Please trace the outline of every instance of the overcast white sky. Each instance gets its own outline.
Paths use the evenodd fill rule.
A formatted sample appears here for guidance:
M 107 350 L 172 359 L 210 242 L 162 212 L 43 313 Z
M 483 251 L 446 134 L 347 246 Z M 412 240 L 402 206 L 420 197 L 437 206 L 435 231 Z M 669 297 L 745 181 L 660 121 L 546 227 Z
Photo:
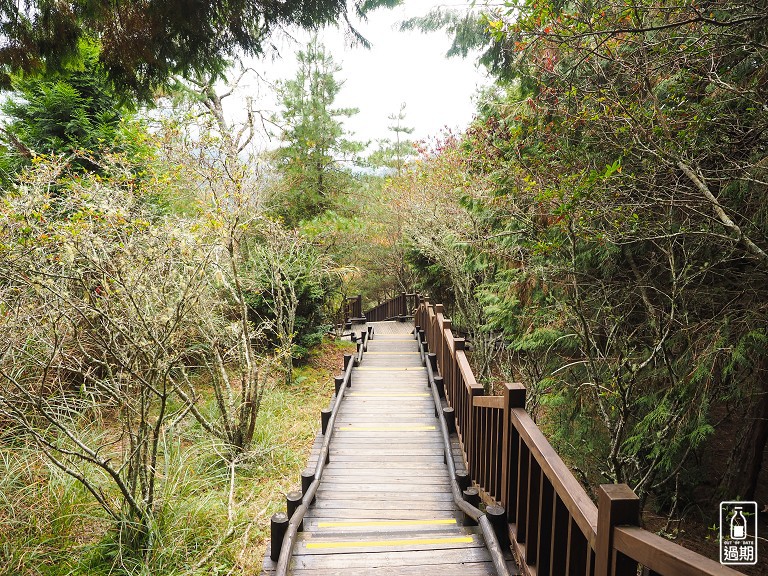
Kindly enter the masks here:
M 359 23 L 358 30 L 373 44 L 371 49 L 349 47 L 341 30 L 331 28 L 322 30 L 318 36 L 342 69 L 336 76 L 345 81 L 335 104 L 341 107 L 357 107 L 361 112 L 344 123 L 359 141 L 390 137 L 388 115 L 397 113 L 402 102 L 406 103 L 406 125 L 415 128 L 412 139 L 419 140 L 439 133 L 442 128 L 463 129 L 472 118 L 474 109 L 473 98 L 479 87 L 490 83 L 472 57 L 467 59 L 445 58 L 451 39 L 444 33 L 399 32 L 397 24 L 406 18 L 424 15 L 431 7 L 440 5 L 437 0 L 406 0 L 403 6 L 390 10 L 383 9 L 370 14 L 368 22 Z M 296 33 L 297 43 L 284 38 L 274 39 L 282 57 L 274 61 L 252 61 L 248 63 L 269 81 L 291 78 L 296 70 L 294 54 L 310 38 L 308 33 Z M 245 81 L 243 88 L 252 92 L 257 107 L 268 110 L 277 108 L 269 90 L 252 81 Z M 452 3 L 449 7 L 462 7 Z

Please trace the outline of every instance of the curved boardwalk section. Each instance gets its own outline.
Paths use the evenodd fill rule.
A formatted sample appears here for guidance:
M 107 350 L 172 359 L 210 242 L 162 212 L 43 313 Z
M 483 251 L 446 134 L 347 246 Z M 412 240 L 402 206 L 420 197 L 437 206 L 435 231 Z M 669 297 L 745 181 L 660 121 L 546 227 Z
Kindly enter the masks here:
M 298 538 L 291 563 L 291 573 L 297 575 L 329 576 L 336 574 L 405 575 L 488 575 L 496 574 L 478 527 L 465 526 L 453 503 L 438 422 L 415 340 L 411 334 L 412 324 L 393 322 L 376 323 L 363 363 L 352 371 L 352 383 L 342 403 L 331 443 L 330 462 L 324 473 L 315 501 L 304 519 L 304 528 Z M 274 565 L 267 555 L 264 565 L 265 573 L 270 573 Z M 314 470 L 318 442 L 308 466 Z

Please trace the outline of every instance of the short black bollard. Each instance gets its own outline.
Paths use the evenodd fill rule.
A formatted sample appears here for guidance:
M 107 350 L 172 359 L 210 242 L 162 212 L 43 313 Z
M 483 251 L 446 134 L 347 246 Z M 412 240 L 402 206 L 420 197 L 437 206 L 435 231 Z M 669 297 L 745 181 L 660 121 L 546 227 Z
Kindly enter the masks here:
M 480 502 L 480 498 L 478 489 L 470 486 L 463 491 L 463 497 L 465 501 L 477 508 Z M 473 526 L 477 525 L 477 521 L 467 514 L 465 512 L 463 521 L 463 525 L 468 526 Z
M 296 510 L 302 503 L 303 494 L 301 490 L 295 490 L 287 493 L 286 498 L 286 503 L 287 515 L 290 520 L 292 518 Z M 303 519 L 302 522 L 299 524 L 298 531 L 303 531 Z
M 446 423 L 449 434 L 452 434 L 456 432 L 455 413 L 454 408 L 450 407 L 443 407 L 443 413 Z
M 360 351 L 362 346 L 362 342 L 357 340 L 356 345 L 356 353 L 354 357 L 354 366 L 359 366 L 360 360 L 359 362 L 360 355 Z
M 468 488 L 469 488 L 471 484 L 471 480 L 468 473 L 465 471 L 457 471 L 455 474 L 455 479 L 458 485 L 462 492 Z
M 344 377 L 343 375 L 339 376 L 335 376 L 334 378 L 335 390 L 336 395 L 338 396 L 340 390 L 343 383 Z
M 444 380 L 442 376 L 434 376 L 434 382 L 435 386 L 438 392 L 438 396 L 442 399 L 445 398 L 445 391 Z
M 326 408 L 321 410 L 321 431 L 322 435 L 326 435 L 327 428 L 332 412 L 330 409 Z
M 437 371 L 437 357 L 435 353 L 427 353 L 427 358 L 432 368 L 433 372 L 433 373 Z
M 301 474 L 301 479 L 302 493 L 306 494 L 314 480 L 314 472 L 306 468 Z M 316 497 L 313 497 L 311 504 L 315 504 Z
M 344 354 L 343 366 L 344 368 L 345 374 L 346 372 L 350 362 L 352 361 L 353 356 L 350 354 Z M 350 374 L 349 378 L 347 382 L 347 387 L 351 387 L 351 382 L 352 380 L 351 375 L 351 371 Z
M 470 486 L 463 491 L 463 499 L 473 506 L 478 507 L 480 503 L 480 497 L 478 489 L 476 487 Z
M 287 531 L 289 521 L 288 516 L 284 513 L 280 512 L 275 514 L 271 517 L 270 526 L 271 533 L 270 536 L 271 541 L 270 552 L 270 557 L 272 561 L 276 562 L 279 560 L 280 552 L 285 535 Z
M 373 330 L 373 326 L 368 326 L 367 328 L 369 340 L 374 338 L 373 337 L 374 332 Z
M 486 514 L 493 528 L 501 547 L 505 549 L 510 545 L 509 530 L 506 513 L 505 509 L 501 506 L 497 505 L 491 505 L 486 507 Z

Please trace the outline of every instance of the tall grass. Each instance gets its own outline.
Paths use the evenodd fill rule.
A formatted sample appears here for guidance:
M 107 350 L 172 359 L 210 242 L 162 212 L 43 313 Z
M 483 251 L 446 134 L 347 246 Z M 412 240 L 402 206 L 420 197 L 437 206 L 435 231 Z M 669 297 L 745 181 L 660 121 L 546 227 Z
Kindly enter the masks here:
M 108 523 L 100 508 L 94 504 L 89 493 L 75 480 L 48 462 L 39 451 L 16 442 L 12 448 L 0 447 L 0 575 L 18 576 L 67 573 L 74 566 L 73 558 L 83 553 L 93 538 L 107 528 Z
M 151 549 L 143 559 L 125 555 L 113 524 L 79 483 L 48 462 L 40 451 L 20 438 L 0 440 L 0 576 L 77 576 L 84 575 L 187 576 L 218 574 L 255 574 L 259 573 L 271 514 L 284 508 L 284 493 L 297 486 L 319 423 L 319 410 L 327 405 L 333 389 L 332 376 L 341 366 L 341 353 L 336 345 L 325 345 L 325 356 L 333 356 L 336 369 L 308 366 L 296 368 L 295 385 L 272 384 L 265 394 L 252 449 L 233 462 L 228 459 L 231 452 L 218 440 L 211 438 L 189 419 L 167 430 L 162 439 L 164 457 L 159 464 L 159 506 L 151 527 Z M 93 430 L 93 434 L 104 434 L 104 430 Z

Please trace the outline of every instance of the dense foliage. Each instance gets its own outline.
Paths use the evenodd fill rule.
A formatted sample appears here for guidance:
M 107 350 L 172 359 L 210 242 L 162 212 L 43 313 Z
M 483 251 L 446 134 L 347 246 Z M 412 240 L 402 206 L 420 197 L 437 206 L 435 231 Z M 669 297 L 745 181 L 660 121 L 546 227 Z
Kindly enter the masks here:
M 467 130 L 413 146 L 403 104 L 390 118 L 392 135 L 361 163 L 362 144 L 352 141 L 343 123 L 356 110 L 335 108 L 339 68 L 316 38 L 298 54 L 299 72 L 278 85 L 280 146 L 261 158 L 252 153 L 255 107 L 248 99 L 245 124 L 235 125 L 226 117 L 217 83 L 232 50 L 260 53 L 270 30 L 290 23 L 309 27 L 346 15 L 347 3 L 186 2 L 57 2 L 45 1 L 2 4 L 0 63 L 9 94 L 0 129 L 0 453 L 5 470 L 42 453 L 33 469 L 0 482 L 5 501 L 30 502 L 15 478 L 36 478 L 67 489 L 50 499 L 90 501 L 99 534 L 80 537 L 109 545 L 90 561 L 99 569 L 139 573 L 174 564 L 163 551 L 186 500 L 173 501 L 192 441 L 210 447 L 203 469 L 223 470 L 222 526 L 213 533 L 186 538 L 181 555 L 196 554 L 195 571 L 218 571 L 216 551 L 237 529 L 254 522 L 237 518 L 234 492 L 239 467 L 270 469 L 278 445 L 263 445 L 265 389 L 277 395 L 303 388 L 293 371 L 334 323 L 347 295 L 363 292 L 367 302 L 412 290 L 415 284 L 448 307 L 455 328 L 467 334 L 474 371 L 490 392 L 500 380 L 522 380 L 528 388 L 528 408 L 585 484 L 624 481 L 671 519 L 696 502 L 704 475 L 712 499 L 752 498 L 757 485 L 768 435 L 768 141 L 768 6 L 763 2 L 703 5 L 655 0 L 609 4 L 523 0 L 473 16 L 438 12 L 404 26 L 453 31 L 453 55 L 483 47 L 482 60 L 499 80 L 479 98 L 477 118 Z M 121 104 L 163 84 L 168 111 L 141 114 Z M 734 438 L 724 465 L 712 468 L 709 452 L 718 433 Z M 355 3 L 360 14 L 388 1 Z M 14 555 L 18 566 L 27 567 L 24 552 Z
M 61 2 L 54 0 L 33 0 L 0 3 L 0 85 L 9 87 L 9 73 L 52 71 L 65 65 L 77 52 L 79 42 L 84 39 L 97 41 L 101 46 L 100 63 L 123 93 L 136 94 L 145 99 L 151 97 L 151 91 L 162 85 L 174 75 L 211 74 L 221 76 L 226 70 L 226 61 L 239 51 L 253 55 L 261 54 L 269 44 L 269 35 L 274 30 L 294 25 L 309 28 L 345 21 L 352 35 L 365 42 L 349 22 L 349 16 L 364 17 L 366 13 L 378 7 L 397 5 L 393 0 L 361 0 L 348 5 L 346 0 L 324 0 L 320 2 L 291 1 L 276 3 L 253 0 L 211 1 L 146 0 L 138 2 L 87 1 Z
M 711 8 L 649 0 L 641 3 L 604 5 L 525 2 L 485 15 L 485 42 L 496 49 L 505 80 L 482 101 L 477 122 L 458 139 L 449 139 L 422 162 L 412 181 L 445 180 L 443 190 L 430 191 L 432 227 L 422 222 L 411 227 L 415 263 L 449 294 L 457 315 L 476 340 L 476 348 L 510 363 L 510 377 L 523 377 L 532 390 L 530 407 L 543 418 L 559 448 L 593 480 L 628 482 L 644 499 L 652 494 L 667 511 L 691 502 L 689 490 L 699 483 L 695 463 L 717 429 L 740 423 L 729 461 L 708 480 L 720 484 L 719 497 L 753 496 L 768 432 L 766 425 L 766 302 L 768 281 L 768 212 L 765 197 L 766 121 L 766 5 L 721 3 Z M 482 314 L 468 315 L 468 301 L 482 308 Z M 446 162 L 453 162 L 452 179 L 444 179 Z
M 17 77 L 14 81 L 14 93 L 5 100 L 0 108 L 6 119 L 0 133 L 0 177 L 6 185 L 11 184 L 17 172 L 38 155 L 66 155 L 76 157 L 75 163 L 90 171 L 97 171 L 97 166 L 86 159 L 87 154 L 105 150 L 113 152 L 122 151 L 138 157 L 141 153 L 140 129 L 130 110 L 118 104 L 114 89 L 98 63 L 99 50 L 96 46 L 83 43 L 79 49 L 78 61 L 58 72 L 42 76 Z

